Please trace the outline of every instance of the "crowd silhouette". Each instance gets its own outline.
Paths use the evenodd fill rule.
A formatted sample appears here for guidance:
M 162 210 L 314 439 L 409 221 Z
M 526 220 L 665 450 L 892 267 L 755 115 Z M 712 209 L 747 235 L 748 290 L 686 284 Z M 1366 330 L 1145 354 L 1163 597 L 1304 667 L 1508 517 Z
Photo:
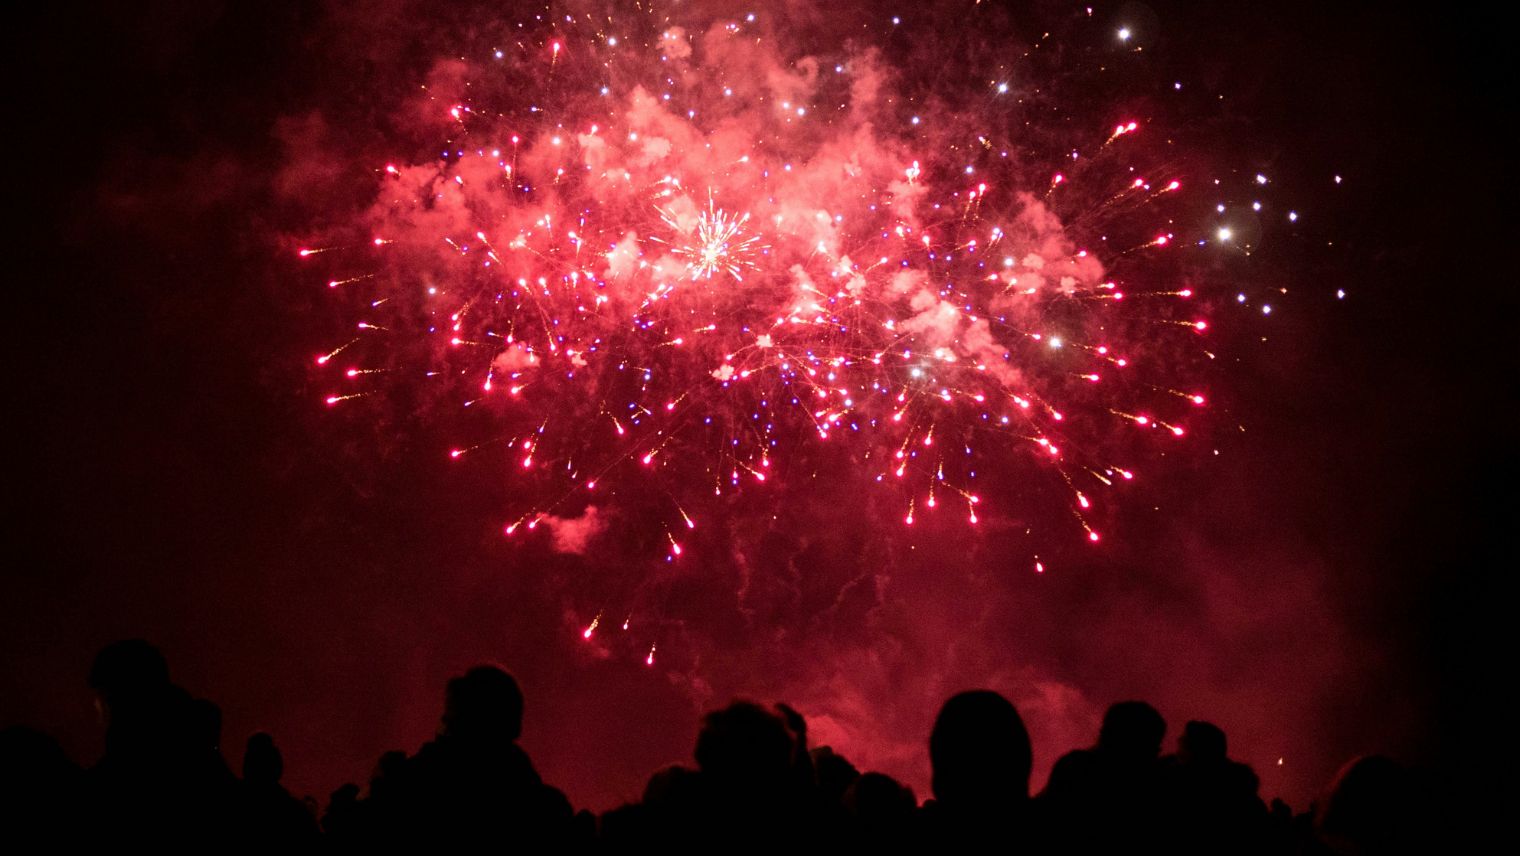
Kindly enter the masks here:
M 1163 754 L 1167 723 L 1144 701 L 1123 701 L 1109 708 L 1093 746 L 1068 752 L 1057 761 L 1042 792 L 1031 794 L 1032 744 L 1018 710 L 1004 696 L 983 689 L 959 693 L 945 702 L 928 737 L 932 796 L 921 804 L 911 789 L 880 772 L 863 772 L 828 747 L 810 747 L 805 717 L 788 706 L 737 701 L 704 716 L 690 766 L 673 766 L 653 773 L 639 800 L 598 815 L 574 809 L 564 793 L 544 782 L 519 744 L 525 701 L 515 678 L 497 666 L 481 665 L 448 682 L 437 736 L 414 752 L 382 754 L 366 787 L 347 783 L 332 793 L 326 806 L 291 795 L 281 783 L 285 762 L 271 734 L 249 736 L 239 777 L 220 751 L 222 710 L 173 684 L 163 654 L 144 640 L 127 640 L 101 650 L 88 676 L 106 738 L 102 758 L 83 769 L 43 732 L 21 726 L 0 730 L 0 798 L 6 842 L 40 840 L 109 846 L 141 841 L 166 846 L 275 850 L 306 847 L 433 848 L 459 841 L 524 852 L 656 847 L 668 850 L 870 849 L 961 852 L 985 847 L 1008 853 L 1373 854 L 1426 850 L 1413 775 L 1389 757 L 1366 756 L 1348 762 L 1310 811 L 1296 815 L 1278 800 L 1266 806 L 1251 768 L 1229 758 L 1225 732 L 1209 722 L 1187 722 L 1170 754 Z

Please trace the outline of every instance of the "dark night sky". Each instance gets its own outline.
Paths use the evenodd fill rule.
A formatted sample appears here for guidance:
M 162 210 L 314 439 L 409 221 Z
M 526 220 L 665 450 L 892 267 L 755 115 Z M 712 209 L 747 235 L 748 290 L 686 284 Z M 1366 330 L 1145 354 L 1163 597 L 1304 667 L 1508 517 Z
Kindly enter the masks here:
M 269 187 L 282 162 L 279 125 L 368 85 L 323 5 L 137 2 L 92 9 L 66 3 L 28 9 L 6 30 L 12 159 L 16 169 L 8 301 L 7 563 L 0 607 L 0 722 L 42 725 L 83 761 L 100 751 L 84 675 L 94 650 L 117 637 L 145 636 L 163 647 L 181 684 L 224 705 L 230 756 L 253 729 L 270 728 L 285 748 L 292 789 L 324 795 L 342 781 L 363 779 L 382 750 L 415 747 L 433 731 L 445 679 L 482 659 L 502 662 L 529 694 L 525 744 L 547 778 L 593 809 L 636 795 L 649 771 L 689 756 L 700 704 L 739 695 L 793 700 L 820 733 L 924 787 L 922 750 L 937 702 L 972 683 L 1007 691 L 1032 720 L 1040 779 L 1054 752 L 1087 741 L 1104 704 L 1129 695 L 1153 699 L 1175 728 L 1190 717 L 1218 720 L 1265 786 L 1301 804 L 1353 753 L 1386 750 L 1446 775 L 1484 734 L 1483 656 L 1493 648 L 1497 577 L 1514 566 L 1509 543 L 1515 421 L 1513 274 L 1498 259 L 1501 196 L 1514 190 L 1497 127 L 1513 101 L 1501 93 L 1495 23 L 1425 12 L 1326 10 L 1326 4 L 1152 4 L 1160 61 L 1228 93 L 1251 154 L 1313 219 L 1306 236 L 1271 261 L 1290 294 L 1227 376 L 1232 415 L 1249 430 L 1216 441 L 1228 463 L 1181 462 L 1161 489 L 1166 521 L 1131 512 L 1128 539 L 1100 563 L 1036 581 L 999 573 L 997 544 L 961 544 L 970 572 L 950 576 L 923 555 L 952 542 L 930 533 L 923 552 L 893 556 L 894 574 L 870 637 L 814 621 L 805 597 L 772 617 L 802 627 L 787 657 L 768 659 L 781 637 L 736 636 L 651 674 L 624 656 L 598 656 L 575 645 L 559 585 L 587 563 L 500 543 L 491 510 L 469 496 L 474 483 L 406 446 L 374 457 L 321 419 L 305 365 L 320 340 L 307 281 L 289 264 L 281 230 L 301 213 Z M 843 534 L 779 545 L 792 573 L 877 559 Z M 887 736 L 847 738 L 859 719 L 876 719 Z M 375 7 L 405 29 L 404 4 Z

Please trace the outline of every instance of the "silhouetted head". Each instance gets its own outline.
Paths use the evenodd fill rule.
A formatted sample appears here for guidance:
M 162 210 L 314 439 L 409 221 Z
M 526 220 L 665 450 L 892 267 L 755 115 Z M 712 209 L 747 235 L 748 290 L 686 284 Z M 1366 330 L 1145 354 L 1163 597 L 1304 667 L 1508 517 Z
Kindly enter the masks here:
M 451 680 L 447 686 L 445 708 L 442 720 L 442 732 L 451 736 L 475 738 L 480 737 L 504 738 L 515 741 L 521 734 L 524 699 L 518 684 L 510 674 L 495 666 L 478 666 Z
M 39 795 L 51 796 L 51 789 L 78 769 L 68 757 L 54 738 L 43 732 L 26 726 L 11 726 L 0 730 L 0 796 L 7 800 Z
M 143 697 L 156 693 L 169 686 L 169 673 L 166 660 L 158 649 L 143 639 L 132 639 L 115 642 L 107 646 L 97 654 L 90 670 L 88 679 L 89 685 L 107 706 L 134 697 Z
M 1227 759 L 1227 741 L 1225 733 L 1218 727 L 1205 721 L 1191 721 L 1186 724 L 1178 740 L 1178 754 L 1184 761 L 1198 763 L 1216 763 Z
M 930 758 L 933 771 L 932 788 L 936 799 L 945 804 L 998 803 L 1027 799 L 1032 760 L 1031 742 L 1024 724 L 1013 704 L 996 692 L 985 690 L 962 692 L 948 700 L 939 713 L 930 736 Z
M 753 703 L 738 700 L 726 708 L 706 714 L 693 754 L 701 772 L 714 783 L 747 788 L 769 788 L 784 780 L 792 764 L 793 738 L 786 725 L 779 716 Z
M 647 806 L 684 805 L 700 787 L 699 778 L 697 772 L 678 765 L 673 765 L 658 771 L 652 775 L 646 784 L 642 797 L 642 803 Z
M 329 811 L 335 808 L 348 806 L 356 803 L 361 791 L 358 785 L 351 783 L 344 783 L 331 792 L 329 799 Z
M 1326 798 L 1315 814 L 1315 827 L 1322 837 L 1355 843 L 1367 847 L 1393 841 L 1410 826 L 1411 820 L 1418 812 L 1410 775 L 1399 763 L 1385 756 L 1364 756 L 1347 763 L 1338 773 Z
M 248 782 L 263 785 L 277 785 L 283 774 L 283 757 L 270 734 L 263 732 L 257 732 L 248 738 L 243 759 L 243 779 Z
M 1147 703 L 1138 701 L 1126 701 L 1113 704 L 1105 714 L 1098 739 L 1098 748 L 1107 754 L 1129 760 L 1139 761 L 1155 759 L 1159 755 L 1165 732 L 1165 721 L 1159 713 Z
M 408 756 L 403 750 L 388 750 L 380 756 L 371 774 L 369 789 L 371 797 L 388 797 L 395 788 L 397 781 L 404 779 Z

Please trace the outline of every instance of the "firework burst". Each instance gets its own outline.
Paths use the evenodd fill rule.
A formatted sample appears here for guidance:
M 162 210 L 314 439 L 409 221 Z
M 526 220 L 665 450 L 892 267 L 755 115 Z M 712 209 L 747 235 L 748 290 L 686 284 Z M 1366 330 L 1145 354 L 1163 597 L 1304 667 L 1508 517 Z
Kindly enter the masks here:
M 506 455 L 514 490 L 502 530 L 510 536 L 624 496 L 663 507 L 663 552 L 674 561 L 706 503 L 748 485 L 764 492 L 832 447 L 907 527 L 947 509 L 972 525 L 993 517 L 1045 520 L 1051 538 L 1099 542 L 1098 501 L 1135 477 L 1126 459 L 1147 443 L 1176 442 L 1206 398 L 1197 386 L 1207 323 L 1175 254 L 1220 245 L 1197 224 L 1179 227 L 1184 181 L 1174 154 L 1144 148 L 1145 124 L 1017 95 L 1006 81 L 1030 69 L 1010 62 L 927 84 L 876 48 L 797 48 L 755 16 L 678 23 L 648 10 L 594 24 L 571 17 L 478 51 L 479 62 L 456 64 L 448 84 L 429 85 L 418 103 L 442 155 L 376 170 L 381 191 L 366 216 L 368 250 L 301 249 L 358 318 L 317 360 L 320 371 L 340 370 L 327 404 L 366 408 L 386 389 L 432 387 L 424 416 L 455 426 L 449 460 Z M 1056 515 L 1019 507 L 1056 502 Z
M 694 229 L 684 229 L 675 216 L 665 211 L 661 211 L 661 220 L 678 233 L 689 233 L 689 242 L 673 244 L 672 251 L 676 257 L 686 261 L 685 275 L 692 280 L 710 279 L 719 274 L 726 274 L 737 281 L 742 281 L 744 270 L 756 268 L 754 257 L 759 237 L 745 232 L 749 218 L 748 214 L 735 216 L 715 207 L 710 199 L 708 208 L 698 216 Z

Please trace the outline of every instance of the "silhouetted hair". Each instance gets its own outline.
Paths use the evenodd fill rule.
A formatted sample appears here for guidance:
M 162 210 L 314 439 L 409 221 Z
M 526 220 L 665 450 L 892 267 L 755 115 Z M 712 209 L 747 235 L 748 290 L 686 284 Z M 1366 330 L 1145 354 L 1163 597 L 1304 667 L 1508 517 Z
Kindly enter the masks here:
M 1032 760 L 1032 748 L 1026 727 L 1013 704 L 995 691 L 975 690 L 961 693 L 949 699 L 939 713 L 930 736 L 930 758 L 933 771 L 931 786 L 936 799 L 948 803 L 966 801 L 996 801 L 1012 798 L 1027 799 Z
M 499 667 L 486 665 L 473 668 L 464 674 L 449 681 L 446 692 L 445 709 L 442 719 L 443 733 L 455 736 L 475 736 L 488 735 L 505 737 L 515 741 L 521 734 L 524 699 L 516 679 Z

